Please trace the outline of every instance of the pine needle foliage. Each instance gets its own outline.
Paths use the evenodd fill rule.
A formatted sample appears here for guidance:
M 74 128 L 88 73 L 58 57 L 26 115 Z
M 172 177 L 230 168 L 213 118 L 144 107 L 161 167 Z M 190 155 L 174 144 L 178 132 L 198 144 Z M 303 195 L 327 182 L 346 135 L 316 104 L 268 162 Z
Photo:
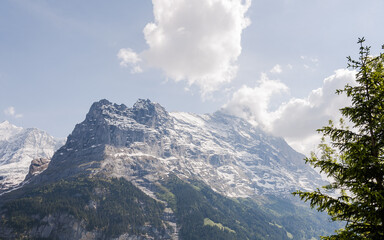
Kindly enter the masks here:
M 310 157 L 305 159 L 307 163 L 319 169 L 334 181 L 330 184 L 312 192 L 298 191 L 292 194 L 300 196 L 302 200 L 310 202 L 310 206 L 320 211 L 326 211 L 334 221 L 346 221 L 345 228 L 336 231 L 335 235 L 323 237 L 321 239 L 363 239 L 380 240 L 384 239 L 384 140 L 384 53 L 374 57 L 370 53 L 370 47 L 364 45 L 365 39 L 359 37 L 358 42 L 360 48 L 358 61 L 348 57 L 348 67 L 356 70 L 356 85 L 346 85 L 343 89 L 337 90 L 335 94 L 345 94 L 351 101 L 351 105 L 340 109 L 343 116 L 350 124 L 346 124 L 342 119 L 339 126 L 332 123 L 318 130 L 323 136 L 323 140 L 319 147 L 319 154 L 311 153 Z M 330 138 L 330 144 L 325 144 L 324 137 Z

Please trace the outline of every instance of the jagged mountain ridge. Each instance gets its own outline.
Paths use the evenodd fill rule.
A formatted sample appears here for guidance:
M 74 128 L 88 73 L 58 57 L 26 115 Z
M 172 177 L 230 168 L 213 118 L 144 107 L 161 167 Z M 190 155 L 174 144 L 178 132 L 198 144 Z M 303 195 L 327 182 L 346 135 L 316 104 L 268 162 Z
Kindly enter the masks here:
M 34 128 L 29 128 L 25 129 L 12 125 L 7 121 L 0 123 L 0 192 L 1 192 L 16 186 L 24 180 L 27 174 L 32 160 L 38 158 L 51 158 L 55 151 L 64 144 L 64 141 L 56 139 L 48 134 L 44 131 Z
M 155 182 L 172 172 L 181 178 L 193 178 L 201 180 L 210 186 L 216 191 L 230 197 L 246 197 L 266 194 L 287 195 L 297 189 L 312 189 L 324 184 L 321 176 L 303 162 L 304 156 L 295 151 L 281 138 L 271 136 L 242 119 L 219 112 L 201 115 L 181 112 L 169 113 L 160 105 L 149 100 L 140 99 L 130 108 L 124 105 L 114 104 L 106 100 L 102 100 L 93 104 L 84 121 L 77 125 L 68 138 L 66 144 L 55 153 L 47 170 L 36 181 L 47 181 L 51 178 L 55 179 L 68 177 L 84 171 L 94 174 L 101 173 L 109 176 L 124 177 L 145 189 L 148 182 Z

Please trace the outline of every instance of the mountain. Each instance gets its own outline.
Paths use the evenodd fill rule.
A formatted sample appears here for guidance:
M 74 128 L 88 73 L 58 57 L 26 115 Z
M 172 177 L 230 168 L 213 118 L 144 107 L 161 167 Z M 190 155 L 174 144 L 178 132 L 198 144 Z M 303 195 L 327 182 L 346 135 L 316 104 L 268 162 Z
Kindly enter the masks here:
M 297 153 L 281 138 L 272 136 L 253 126 L 245 120 L 218 112 L 211 114 L 198 115 L 189 113 L 169 113 L 161 106 L 148 100 L 138 100 L 131 109 L 123 105 L 113 104 L 106 100 L 102 100 L 92 105 L 84 121 L 77 125 L 64 146 L 56 152 L 45 175 L 51 174 L 50 178 L 63 178 L 84 171 L 95 173 L 101 172 L 110 176 L 124 177 L 138 185 L 142 186 L 143 180 L 154 181 L 158 180 L 172 172 L 182 179 L 196 178 L 204 182 L 218 192 L 230 197 L 249 197 L 262 194 L 288 195 L 293 191 L 299 189 L 311 189 L 321 186 L 325 183 L 317 173 L 303 161 L 304 155 Z
M 303 163 L 304 156 L 296 152 L 281 138 L 272 136 L 242 119 L 219 112 L 213 114 L 169 113 L 160 105 L 140 98 L 131 108 L 104 100 L 94 103 L 83 122 L 75 126 L 65 145 L 55 152 L 46 170 L 30 178 L 23 187 L 0 198 L 0 212 L 3 225 L 0 229 L 0 237 L 9 238 L 25 237 L 31 238 L 86 239 L 307 239 L 330 231 L 334 228 L 325 217 L 292 202 L 291 192 L 298 189 L 312 189 L 325 184 L 318 173 Z
M 61 140 L 58 140 L 49 135 L 44 131 L 33 128 L 23 129 L 24 128 L 14 126 L 7 121 L 0 123 L 0 193 L 18 185 L 24 180 L 27 174 L 32 160 L 38 158 L 51 158 L 57 149 L 65 143 Z

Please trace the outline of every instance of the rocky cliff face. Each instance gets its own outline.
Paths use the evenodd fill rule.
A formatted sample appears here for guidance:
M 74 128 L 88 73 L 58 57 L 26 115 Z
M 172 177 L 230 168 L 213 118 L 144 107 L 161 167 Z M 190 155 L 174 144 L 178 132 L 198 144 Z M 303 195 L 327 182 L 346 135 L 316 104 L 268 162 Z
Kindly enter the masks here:
M 32 128 L 24 129 L 13 125 L 6 121 L 1 123 L 0 124 L 0 193 L 6 190 L 16 186 L 22 182 L 28 173 L 28 169 L 32 160 L 38 158 L 51 158 L 55 150 L 64 143 L 62 140 L 58 140 L 49 135 L 45 132 L 37 129 Z
M 131 109 L 124 105 L 113 104 L 106 100 L 102 100 L 93 104 L 84 121 L 77 125 L 64 146 L 56 152 L 47 171 L 41 176 L 40 181 L 67 177 L 83 171 L 94 174 L 101 173 L 106 175 L 123 177 L 146 189 L 144 182 L 155 182 L 172 172 L 181 178 L 193 178 L 201 180 L 218 192 L 231 197 L 250 197 L 262 194 L 288 194 L 297 188 L 304 189 L 312 189 L 324 184 L 319 174 L 305 164 L 303 160 L 304 156 L 296 152 L 281 138 L 272 136 L 253 126 L 244 120 L 219 112 L 201 115 L 186 113 L 169 113 L 161 106 L 148 100 L 138 100 Z

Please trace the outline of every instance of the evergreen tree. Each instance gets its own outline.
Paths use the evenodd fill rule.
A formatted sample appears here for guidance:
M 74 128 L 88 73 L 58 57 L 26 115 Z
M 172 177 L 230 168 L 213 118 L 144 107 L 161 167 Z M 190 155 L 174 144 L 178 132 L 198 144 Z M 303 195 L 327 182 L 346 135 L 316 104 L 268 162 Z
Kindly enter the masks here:
M 313 153 L 304 160 L 320 170 L 333 180 L 331 184 L 312 192 L 306 192 L 298 191 L 292 194 L 299 195 L 303 201 L 309 201 L 312 207 L 316 207 L 320 211 L 327 211 L 334 221 L 345 221 L 346 225 L 344 229 L 337 230 L 335 235 L 321 238 L 326 239 L 384 239 L 384 126 L 384 53 L 377 56 L 370 56 L 370 47 L 364 46 L 365 39 L 361 37 L 358 41 L 360 48 L 360 52 L 358 61 L 348 57 L 348 67 L 356 69 L 356 78 L 357 84 L 353 86 L 347 85 L 342 89 L 335 92 L 339 94 L 345 94 L 351 101 L 351 105 L 340 109 L 343 117 L 349 121 L 351 128 L 347 127 L 343 120 L 340 121 L 340 127 L 335 126 L 331 121 L 329 125 L 317 130 L 324 135 L 322 143 L 319 145 L 320 157 Z M 330 141 L 329 145 L 325 143 L 324 137 L 328 137 Z M 337 193 L 336 197 L 331 192 Z

